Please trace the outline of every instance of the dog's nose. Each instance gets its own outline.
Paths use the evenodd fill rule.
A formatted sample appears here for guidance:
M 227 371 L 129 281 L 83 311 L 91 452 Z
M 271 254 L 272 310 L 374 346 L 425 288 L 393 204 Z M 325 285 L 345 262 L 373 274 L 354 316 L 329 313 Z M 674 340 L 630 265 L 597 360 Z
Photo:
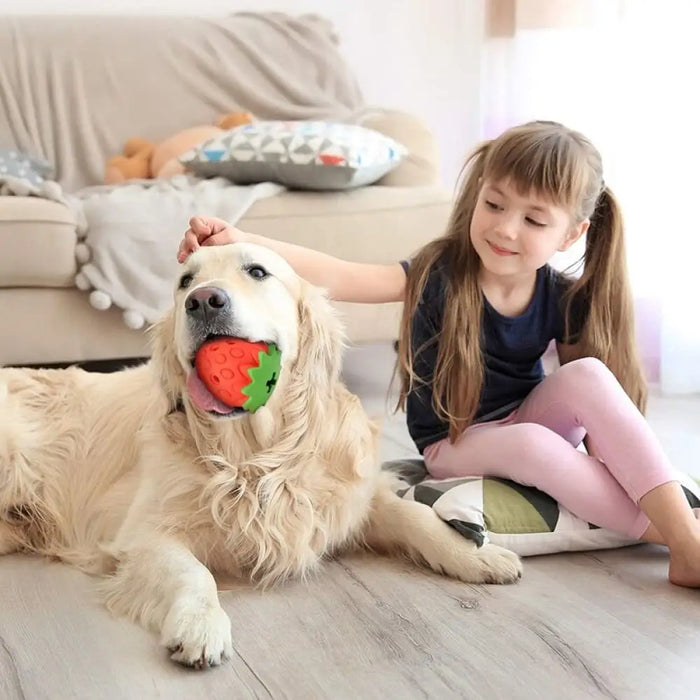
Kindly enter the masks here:
M 225 291 L 216 287 L 201 287 L 191 292 L 187 297 L 185 303 L 185 308 L 188 315 L 205 318 L 215 316 L 229 307 L 230 303 L 229 297 Z

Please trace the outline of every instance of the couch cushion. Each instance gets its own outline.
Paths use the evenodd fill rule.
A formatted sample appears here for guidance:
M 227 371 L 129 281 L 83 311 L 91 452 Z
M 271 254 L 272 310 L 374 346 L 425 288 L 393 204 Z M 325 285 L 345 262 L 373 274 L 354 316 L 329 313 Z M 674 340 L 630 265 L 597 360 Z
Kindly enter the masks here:
M 223 176 L 238 184 L 246 184 L 273 181 L 291 188 L 317 190 L 338 190 L 372 184 L 396 167 L 407 152 L 404 146 L 377 131 L 359 125 L 325 121 L 277 121 L 261 121 L 244 125 L 220 134 L 182 155 L 179 159 L 191 172 L 207 177 Z
M 0 289 L 0 299 L 3 311 L 2 323 L 4 329 L 11 329 L 12 333 L 2 334 L 3 339 L 0 343 L 0 366 L 6 365 L 43 364 L 138 357 L 144 357 L 150 354 L 146 333 L 127 328 L 118 309 L 112 308 L 106 311 L 98 311 L 91 306 L 86 294 L 76 289 L 18 288 L 14 289 Z
M 382 263 L 396 262 L 412 254 L 428 241 L 444 233 L 452 202 L 450 190 L 440 187 L 399 188 L 376 186 L 370 186 L 352 190 L 330 193 L 287 191 L 273 197 L 255 202 L 238 224 L 242 229 L 322 251 L 348 260 Z
M 0 199 L 0 287 L 42 286 L 47 287 L 73 287 L 76 271 L 75 248 L 76 242 L 76 223 L 72 212 L 64 205 L 54 201 L 37 197 L 23 197 L 5 196 Z

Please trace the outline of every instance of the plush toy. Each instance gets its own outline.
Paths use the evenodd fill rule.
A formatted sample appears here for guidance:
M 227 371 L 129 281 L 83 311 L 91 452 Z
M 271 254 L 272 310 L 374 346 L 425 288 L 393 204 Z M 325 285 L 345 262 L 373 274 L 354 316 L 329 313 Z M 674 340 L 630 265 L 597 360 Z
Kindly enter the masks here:
M 132 138 L 127 141 L 122 155 L 115 156 L 109 159 L 105 171 L 104 180 L 106 184 L 114 184 L 133 179 L 168 178 L 184 172 L 184 167 L 178 161 L 179 156 L 209 139 L 218 136 L 222 132 L 253 121 L 253 116 L 248 112 L 239 111 L 225 115 L 219 119 L 216 125 L 203 125 L 186 129 L 171 136 L 158 144 L 155 144 L 140 138 Z
M 238 338 L 218 338 L 205 343 L 195 355 L 195 368 L 200 379 L 213 396 L 230 408 L 240 407 L 252 413 L 265 404 L 272 393 L 279 377 L 281 362 L 281 354 L 276 345 L 262 342 L 252 342 Z

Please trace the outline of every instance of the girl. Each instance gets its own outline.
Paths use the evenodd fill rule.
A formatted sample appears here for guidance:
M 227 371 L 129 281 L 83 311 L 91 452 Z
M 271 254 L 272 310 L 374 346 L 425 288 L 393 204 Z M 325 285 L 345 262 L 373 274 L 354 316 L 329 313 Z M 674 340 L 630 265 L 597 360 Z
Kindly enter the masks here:
M 424 247 L 410 262 L 382 265 L 350 263 L 316 251 L 245 233 L 218 219 L 192 218 L 177 256 L 181 262 L 201 245 L 215 245 L 244 240 L 264 245 L 284 256 L 301 277 L 327 289 L 333 299 L 356 302 L 405 301 L 399 342 L 400 406 L 405 408 L 410 433 L 434 478 L 482 474 L 507 478 L 543 490 L 584 520 L 650 542 L 666 544 L 670 552 L 669 580 L 678 585 L 700 587 L 700 528 L 667 459 L 642 414 L 646 401 L 646 386 L 635 349 L 632 301 L 626 271 L 622 218 L 616 199 L 603 180 L 600 154 L 584 136 L 553 122 L 532 122 L 509 130 L 496 139 L 482 144 L 469 158 L 447 233 Z M 546 263 L 557 252 L 567 249 L 587 233 L 582 276 L 576 280 L 556 272 Z M 561 368 L 544 378 L 541 357 L 552 339 L 556 341 Z M 585 436 L 588 454 L 577 449 Z

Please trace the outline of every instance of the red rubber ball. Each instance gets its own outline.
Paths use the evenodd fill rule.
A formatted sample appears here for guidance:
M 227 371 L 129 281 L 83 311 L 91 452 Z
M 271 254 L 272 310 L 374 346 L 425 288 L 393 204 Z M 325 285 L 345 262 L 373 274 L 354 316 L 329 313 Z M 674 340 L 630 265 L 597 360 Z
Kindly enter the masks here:
M 199 377 L 210 392 L 218 399 L 231 408 L 240 407 L 249 399 L 241 390 L 251 383 L 251 376 L 247 373 L 249 369 L 258 367 L 260 351 L 267 352 L 269 346 L 263 342 L 252 342 L 236 338 L 222 338 L 207 342 L 197 352 L 195 358 L 195 367 Z

